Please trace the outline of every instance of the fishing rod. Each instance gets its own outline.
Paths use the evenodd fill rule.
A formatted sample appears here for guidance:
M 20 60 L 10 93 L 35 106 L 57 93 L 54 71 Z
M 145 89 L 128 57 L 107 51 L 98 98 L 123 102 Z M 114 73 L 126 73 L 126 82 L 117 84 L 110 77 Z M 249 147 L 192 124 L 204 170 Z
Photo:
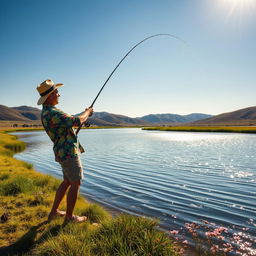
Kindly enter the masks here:
M 164 36 L 168 36 L 178 40 L 186 44 L 186 42 L 178 37 L 174 35 L 170 34 L 154 34 L 156 35 L 152 35 L 142 40 L 129 50 L 126 54 L 120 61 L 111 73 L 103 85 L 95 98 L 89 108 L 91 108 L 95 105 L 94 104 L 98 98 L 100 94 L 111 77 L 119 66 L 124 60 L 134 49 L 147 40 L 153 38 L 153 37 Z M 85 125 L 85 127 L 89 127 L 90 125 L 87 121 L 82 123 L 81 123 L 76 132 L 76 136 L 78 134 L 82 126 Z

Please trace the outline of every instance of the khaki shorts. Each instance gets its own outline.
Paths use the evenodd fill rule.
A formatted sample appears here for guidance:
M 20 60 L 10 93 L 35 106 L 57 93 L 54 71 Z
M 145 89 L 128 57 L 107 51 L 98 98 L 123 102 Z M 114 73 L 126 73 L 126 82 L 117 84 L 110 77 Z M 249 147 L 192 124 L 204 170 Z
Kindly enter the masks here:
M 72 182 L 74 182 L 83 179 L 83 168 L 81 162 L 80 156 L 76 156 L 75 158 L 71 158 L 60 162 L 61 168 L 62 166 L 63 175 L 64 179 L 66 179 Z

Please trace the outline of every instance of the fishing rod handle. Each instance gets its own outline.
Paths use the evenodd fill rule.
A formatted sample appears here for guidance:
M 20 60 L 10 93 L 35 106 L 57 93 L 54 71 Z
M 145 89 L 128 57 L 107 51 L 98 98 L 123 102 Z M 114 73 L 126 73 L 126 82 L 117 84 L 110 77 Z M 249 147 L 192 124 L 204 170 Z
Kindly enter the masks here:
M 85 127 L 90 127 L 90 123 L 86 120 L 85 122 L 81 123 L 79 127 L 78 127 L 76 131 L 76 135 L 78 135 L 79 132 L 83 125 Z M 94 102 L 93 102 L 89 108 L 93 108 Z
M 90 123 L 86 120 L 85 122 L 81 124 L 81 128 L 82 126 L 86 127 L 90 127 Z M 88 108 L 93 108 L 93 103 L 92 105 Z M 77 131 L 77 133 L 78 133 L 78 132 Z
M 83 126 L 84 124 L 84 127 L 90 127 L 90 123 L 86 120 L 82 125 Z M 93 102 L 89 108 L 93 108 L 94 102 Z

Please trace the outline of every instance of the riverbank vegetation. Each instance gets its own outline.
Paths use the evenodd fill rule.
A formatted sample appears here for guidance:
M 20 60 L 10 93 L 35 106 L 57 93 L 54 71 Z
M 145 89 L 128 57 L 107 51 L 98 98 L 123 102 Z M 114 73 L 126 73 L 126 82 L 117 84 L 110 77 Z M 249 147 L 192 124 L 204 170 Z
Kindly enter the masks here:
M 44 128 L 40 127 L 39 128 L 35 127 L 3 127 L 1 128 L 0 126 L 0 131 L 11 132 L 15 132 L 32 131 L 44 131 Z M 92 126 L 88 127 L 82 127 L 81 129 L 112 129 L 129 128 L 143 128 L 140 126 L 122 126 L 124 127 L 118 126 Z
M 63 227 L 63 218 L 59 217 L 50 222 L 46 221 L 55 193 L 60 181 L 50 176 L 39 173 L 33 170 L 32 165 L 15 159 L 12 157 L 14 153 L 21 151 L 25 148 L 25 144 L 17 140 L 14 136 L 0 130 L 0 213 L 1 217 L 0 230 L 0 255 L 67 255 L 108 256 L 121 255 L 126 256 L 133 255 L 176 256 L 180 254 L 178 245 L 165 233 L 156 229 L 158 221 L 151 219 L 126 215 L 121 215 L 114 218 L 99 205 L 86 202 L 82 197 L 79 197 L 76 207 L 75 214 L 85 215 L 88 216 L 88 221 L 82 224 L 69 223 Z M 65 201 L 61 204 L 61 209 L 65 210 Z
M 149 130 L 170 131 L 175 131 L 194 132 L 220 132 L 241 133 L 256 133 L 256 126 L 165 126 L 149 127 L 131 126 L 127 127 L 111 126 L 92 126 L 88 127 L 84 127 L 81 129 L 107 129 L 136 128 L 140 128 L 143 130 Z M 7 128 L 5 126 L 2 130 L 3 131 L 8 132 L 12 132 L 33 131 L 40 131 L 45 130 L 41 127 L 37 128 L 33 127 L 23 127 L 17 128 L 18 127 L 9 128 L 11 127 Z M 0 126 L 0 130 L 1 132 L 1 127 Z
M 169 131 L 176 131 L 195 132 L 225 132 L 244 133 L 256 133 L 256 127 L 244 126 L 165 126 L 163 127 L 145 127 L 141 129 L 146 130 L 150 130 Z

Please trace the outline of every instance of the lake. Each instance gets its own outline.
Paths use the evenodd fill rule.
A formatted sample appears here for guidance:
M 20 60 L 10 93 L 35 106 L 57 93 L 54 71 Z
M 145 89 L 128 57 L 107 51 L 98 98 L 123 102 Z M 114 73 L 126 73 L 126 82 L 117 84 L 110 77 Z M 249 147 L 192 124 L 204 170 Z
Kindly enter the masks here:
M 119 211 L 141 216 L 156 217 L 160 219 L 160 226 L 167 231 L 175 229 L 180 230 L 184 227 L 185 223 L 198 222 L 205 220 L 228 228 L 231 235 L 239 234 L 244 236 L 255 250 L 256 233 L 256 135 L 252 134 L 224 133 L 218 133 L 147 131 L 135 128 L 123 128 L 121 129 L 98 129 L 80 130 L 79 138 L 86 151 L 81 157 L 85 171 L 85 178 L 81 187 L 81 193 L 87 198 L 115 211 Z M 35 169 L 43 173 L 49 174 L 58 178 L 62 178 L 61 168 L 54 160 L 51 142 L 44 131 L 39 132 L 20 132 L 14 133 L 28 144 L 25 151 L 15 155 L 15 158 L 27 161 L 33 164 Z

